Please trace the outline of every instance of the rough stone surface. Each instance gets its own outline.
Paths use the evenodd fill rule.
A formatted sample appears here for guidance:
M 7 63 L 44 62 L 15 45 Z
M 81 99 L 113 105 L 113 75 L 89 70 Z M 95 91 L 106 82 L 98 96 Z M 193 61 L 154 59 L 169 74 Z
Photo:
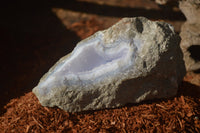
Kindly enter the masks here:
M 187 22 L 190 23 L 196 23 L 198 22 L 199 24 L 200 20 L 200 0 L 183 0 L 179 2 L 179 7 L 186 17 L 187 18 Z
M 192 24 L 191 24 L 187 22 L 182 25 L 182 26 L 180 35 L 182 39 L 181 42 L 181 48 L 184 54 L 184 58 L 185 64 L 187 71 L 195 71 L 199 69 L 200 69 L 200 54 L 199 56 L 200 48 L 200 23 Z
M 200 58 L 199 54 L 200 48 L 200 0 L 182 0 L 184 1 L 180 1 L 179 7 L 184 14 L 186 16 L 187 20 L 182 26 L 180 35 L 182 39 L 181 40 L 181 48 L 183 52 L 184 56 L 185 64 L 187 71 L 198 71 L 200 68 Z
M 120 21 L 108 29 L 103 31 L 99 31 L 90 37 L 78 43 L 72 53 L 65 56 L 58 61 L 41 79 L 38 85 L 32 90 L 36 95 L 43 106 L 48 106 L 50 107 L 57 106 L 67 111 L 72 112 L 101 109 L 106 108 L 113 108 L 122 106 L 128 103 L 138 103 L 142 101 L 158 98 L 165 98 L 173 96 L 177 93 L 177 88 L 185 74 L 185 68 L 181 50 L 179 46 L 180 39 L 178 35 L 176 35 L 172 26 L 163 22 L 154 22 L 142 17 L 136 18 L 125 18 Z

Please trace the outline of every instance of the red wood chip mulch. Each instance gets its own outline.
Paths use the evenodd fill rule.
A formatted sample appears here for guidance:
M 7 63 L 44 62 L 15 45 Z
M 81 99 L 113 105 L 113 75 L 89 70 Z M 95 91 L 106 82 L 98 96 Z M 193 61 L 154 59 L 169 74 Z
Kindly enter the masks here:
M 88 20 L 81 20 L 83 21 L 73 23 L 69 28 L 69 29 L 73 31 L 82 39 L 84 39 L 88 37 L 98 31 L 103 29 L 102 23 L 101 21 L 97 21 L 97 19 L 93 17 Z
M 5 132 L 125 132 L 132 132 L 130 131 L 143 132 L 145 131 L 152 132 L 199 132 L 200 130 L 200 88 L 196 86 L 184 81 L 180 87 L 177 96 L 173 98 L 169 99 L 165 99 L 146 102 L 139 104 L 134 104 L 128 105 L 124 107 L 113 109 L 108 109 L 96 111 L 89 111 L 78 113 L 69 113 L 62 110 L 58 108 L 50 108 L 41 106 L 38 100 L 35 95 L 31 92 L 26 94 L 20 98 L 11 100 L 4 108 L 8 111 L 0 117 L 0 131 Z
M 172 132 L 199 133 L 200 131 L 200 74 L 196 74 L 197 76 L 190 73 L 185 78 L 179 88 L 178 94 L 174 97 L 169 99 L 163 99 L 145 102 L 138 104 L 130 104 L 126 106 L 120 108 L 112 109 L 106 109 L 95 111 L 89 111 L 77 113 L 69 113 L 57 108 L 42 107 L 35 95 L 31 92 L 30 92 L 19 98 L 13 99 L 4 107 L 6 112 L 0 116 L 0 132 L 4 132 L 8 133 L 12 132 L 16 133 L 29 132 L 65 132 L 74 132 L 72 133 L 81 132 L 109 132 L 120 132 L 124 133 L 129 132 L 148 132 L 152 133 L 157 132 Z M 82 39 L 87 37 L 97 31 L 103 29 L 102 22 L 97 21 L 95 18 L 92 18 L 88 21 L 83 21 L 72 24 L 69 29 L 73 31 Z M 194 82 L 199 82 L 196 85 L 192 84 Z

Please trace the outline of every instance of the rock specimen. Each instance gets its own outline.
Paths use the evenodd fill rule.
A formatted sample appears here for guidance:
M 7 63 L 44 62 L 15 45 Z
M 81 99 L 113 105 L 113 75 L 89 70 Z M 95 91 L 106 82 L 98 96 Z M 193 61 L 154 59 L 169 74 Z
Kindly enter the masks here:
M 184 54 L 184 58 L 187 71 L 196 71 L 200 69 L 200 29 L 200 0 L 183 0 L 182 2 L 181 0 L 179 6 L 181 10 L 185 15 L 187 19 L 187 20 L 182 26 L 180 35 L 182 39 L 181 42 L 181 47 Z
M 37 86 L 32 90 L 36 95 L 43 106 L 48 106 L 50 107 L 57 106 L 69 112 L 74 112 L 88 110 L 92 110 L 122 106 L 128 103 L 137 103 L 146 100 L 158 98 L 165 98 L 173 96 L 177 93 L 177 88 L 182 79 L 185 74 L 185 67 L 182 58 L 182 53 L 179 44 L 180 38 L 175 33 L 172 26 L 163 22 L 154 22 L 142 17 L 135 18 L 125 18 L 106 30 L 98 32 L 86 39 L 78 43 L 72 53 L 65 56 L 58 61 L 42 78 Z

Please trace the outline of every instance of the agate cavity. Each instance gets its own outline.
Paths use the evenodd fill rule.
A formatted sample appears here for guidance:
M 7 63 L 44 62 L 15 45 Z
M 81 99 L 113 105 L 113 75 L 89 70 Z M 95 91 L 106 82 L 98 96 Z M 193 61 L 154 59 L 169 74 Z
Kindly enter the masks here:
M 169 97 L 176 94 L 178 85 L 185 74 L 185 68 L 179 44 L 180 39 L 175 33 L 173 29 L 169 24 L 161 22 L 154 22 L 142 17 L 136 18 L 125 18 L 113 26 L 106 30 L 97 32 L 92 36 L 78 43 L 72 53 L 62 58 L 50 69 L 48 73 L 44 75 L 37 86 L 32 90 L 36 95 L 43 106 L 48 106 L 50 107 L 57 106 L 67 111 L 73 112 L 87 110 L 91 110 L 116 107 L 124 105 L 128 103 L 135 103 L 150 99 Z M 165 66 L 170 64 L 170 68 Z
M 106 51 L 106 49 L 102 46 L 98 47 L 98 46 L 94 44 L 92 45 L 79 47 L 76 49 L 75 49 L 73 54 L 69 60 L 65 62 L 64 66 L 63 64 L 64 71 L 62 71 L 66 74 L 70 74 L 79 75 L 93 72 L 97 69 L 103 69 L 101 68 L 105 69 L 103 70 L 110 69 L 105 67 L 107 66 L 111 63 L 115 65 L 116 65 L 124 59 L 128 57 L 126 57 L 128 54 L 128 48 L 125 47 L 125 46 L 118 50 L 114 52 L 110 51 Z M 97 43 L 98 45 L 98 42 Z

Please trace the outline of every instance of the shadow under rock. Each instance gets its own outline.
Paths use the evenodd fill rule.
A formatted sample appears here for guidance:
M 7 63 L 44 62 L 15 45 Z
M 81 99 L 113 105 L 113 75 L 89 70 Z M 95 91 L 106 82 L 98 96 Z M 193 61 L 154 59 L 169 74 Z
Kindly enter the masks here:
M 0 67 L 0 71 L 1 75 L 0 79 L 1 83 L 0 94 L 0 110 L 1 114 L 5 111 L 2 107 L 8 103 L 10 99 L 18 97 L 26 93 L 31 91 L 34 86 L 36 86 L 39 80 L 49 69 L 58 59 L 72 51 L 76 44 L 80 39 L 75 33 L 68 30 L 67 31 L 65 27 L 56 16 L 52 13 L 51 8 L 53 8 L 47 4 L 49 3 L 44 3 L 36 1 L 27 1 L 23 0 L 25 1 L 20 1 L 6 4 L 0 9 L 2 14 L 1 15 L 0 27 L 1 33 L 0 32 L 1 37 L 0 42 L 1 46 L 0 53 L 0 58 L 2 63 Z
M 177 95 L 180 96 L 180 95 L 193 97 L 194 98 L 200 99 L 200 86 L 195 85 L 185 81 L 183 81 L 179 88 Z

